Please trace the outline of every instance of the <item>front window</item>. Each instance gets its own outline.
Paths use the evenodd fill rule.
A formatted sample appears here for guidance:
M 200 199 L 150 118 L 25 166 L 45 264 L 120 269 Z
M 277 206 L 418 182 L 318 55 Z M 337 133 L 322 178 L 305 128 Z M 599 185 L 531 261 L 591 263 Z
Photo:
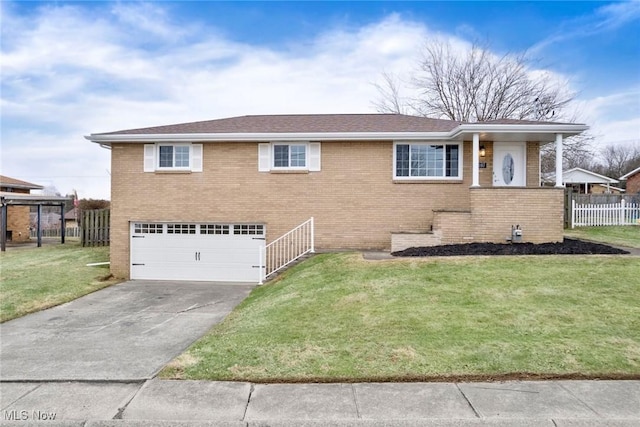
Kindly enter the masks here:
M 188 169 L 190 166 L 190 149 L 189 145 L 160 145 L 158 158 L 159 162 L 158 166 L 162 169 Z
M 275 144 L 273 147 L 273 168 L 306 168 L 307 147 L 306 144 L 299 144 L 295 145 L 291 144 Z
M 462 166 L 461 144 L 456 143 L 450 144 L 426 144 L 424 143 L 412 144 L 397 143 L 395 146 L 395 165 L 394 178 L 421 179 L 462 179 Z

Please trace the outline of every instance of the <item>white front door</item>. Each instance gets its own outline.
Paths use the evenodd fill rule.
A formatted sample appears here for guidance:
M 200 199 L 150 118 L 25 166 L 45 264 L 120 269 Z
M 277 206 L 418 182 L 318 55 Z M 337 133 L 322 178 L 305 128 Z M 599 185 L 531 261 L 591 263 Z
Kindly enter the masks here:
M 505 186 L 522 187 L 526 186 L 526 143 L 504 143 L 494 142 L 493 159 L 493 186 Z

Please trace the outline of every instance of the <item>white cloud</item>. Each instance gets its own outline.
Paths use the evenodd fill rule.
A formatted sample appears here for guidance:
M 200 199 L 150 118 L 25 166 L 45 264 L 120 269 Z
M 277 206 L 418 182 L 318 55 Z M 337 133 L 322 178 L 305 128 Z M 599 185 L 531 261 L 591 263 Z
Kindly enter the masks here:
M 356 28 L 329 28 L 316 38 L 297 45 L 296 39 L 275 48 L 237 42 L 201 22 L 185 24 L 172 16 L 170 6 L 162 3 L 118 3 L 108 6 L 100 4 L 46 5 L 26 15 L 18 15 L 10 3 L 3 3 L 2 52 L 2 174 L 46 185 L 55 185 L 63 194 L 77 188 L 81 197 L 109 198 L 109 152 L 85 140 L 83 134 L 251 114 L 363 112 L 373 111 L 372 102 L 378 94 L 371 82 L 378 81 L 383 70 L 401 75 L 414 68 L 417 50 L 426 37 L 439 36 L 451 40 L 453 46 L 461 49 L 470 46 L 465 40 L 444 34 L 434 34 L 422 24 L 393 14 L 380 21 Z

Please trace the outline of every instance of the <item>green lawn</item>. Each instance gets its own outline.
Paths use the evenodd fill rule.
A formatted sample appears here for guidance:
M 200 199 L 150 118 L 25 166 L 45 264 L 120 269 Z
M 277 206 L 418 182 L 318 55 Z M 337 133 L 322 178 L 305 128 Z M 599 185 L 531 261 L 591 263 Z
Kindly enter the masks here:
M 571 237 L 618 245 L 634 248 L 640 248 L 640 226 L 603 226 L 601 227 L 581 227 L 565 230 L 565 236 Z
M 77 242 L 60 245 L 46 245 L 40 248 L 27 247 L 10 249 L 0 255 L 0 321 L 5 321 L 69 301 L 115 283 L 115 279 L 107 278 L 109 274 L 108 266 L 94 267 L 86 267 L 87 263 L 109 261 L 109 247 L 83 248 Z
M 432 380 L 438 378 L 466 377 L 495 378 L 512 374 L 568 375 L 640 377 L 640 259 L 631 257 L 590 256 L 466 257 L 378 261 L 364 261 L 360 254 L 320 254 L 288 271 L 281 279 L 258 288 L 222 323 L 170 364 L 160 375 L 165 378 L 254 381 L 259 382 L 296 381 L 343 381 Z

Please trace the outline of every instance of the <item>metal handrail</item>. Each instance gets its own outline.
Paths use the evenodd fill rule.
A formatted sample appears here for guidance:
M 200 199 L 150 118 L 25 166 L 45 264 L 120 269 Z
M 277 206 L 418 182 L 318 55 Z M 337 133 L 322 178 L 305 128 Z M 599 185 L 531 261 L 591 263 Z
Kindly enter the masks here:
M 261 270 L 261 275 L 259 283 L 262 284 L 266 278 L 287 266 L 306 254 L 315 252 L 314 231 L 314 217 L 311 218 L 267 245 L 260 250 L 260 262 L 265 264 Z

